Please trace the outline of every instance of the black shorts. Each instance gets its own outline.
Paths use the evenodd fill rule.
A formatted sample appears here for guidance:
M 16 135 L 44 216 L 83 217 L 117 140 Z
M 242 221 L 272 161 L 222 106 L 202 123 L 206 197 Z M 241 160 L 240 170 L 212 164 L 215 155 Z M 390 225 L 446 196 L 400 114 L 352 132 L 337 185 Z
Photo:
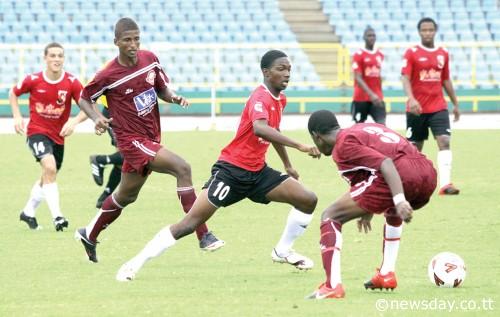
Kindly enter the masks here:
M 441 135 L 451 135 L 450 121 L 449 117 L 449 113 L 447 109 L 433 113 L 428 113 L 422 114 L 418 116 L 408 112 L 406 114 L 407 127 L 406 136 L 409 141 L 414 142 L 418 142 L 423 141 L 428 139 L 429 131 L 429 127 L 432 132 L 434 137 Z
M 386 114 L 385 104 L 382 100 L 383 107 L 376 106 L 372 102 L 366 101 L 360 102 L 362 101 L 353 101 L 351 105 L 351 112 L 353 120 L 357 123 L 361 123 L 367 120 L 368 115 L 370 115 L 376 123 L 385 124 Z
M 290 177 L 267 166 L 256 172 L 249 171 L 223 161 L 217 161 L 213 166 L 211 171 L 212 175 L 202 188 L 208 188 L 208 199 L 215 207 L 227 207 L 245 198 L 248 198 L 253 201 L 258 203 L 267 204 L 270 202 L 265 196 L 273 189 Z
M 111 144 L 116 147 L 117 145 L 114 132 L 111 126 L 111 124 L 107 131 L 111 139 Z M 103 116 L 109 119 L 110 118 L 109 109 L 108 111 L 107 107 L 103 107 L 102 111 L 100 112 L 104 115 Z
M 61 168 L 63 160 L 64 154 L 64 146 L 56 143 L 45 135 L 39 134 L 35 134 L 27 137 L 27 144 L 36 160 L 38 162 L 44 157 L 51 154 L 55 157 L 56 165 L 58 171 Z

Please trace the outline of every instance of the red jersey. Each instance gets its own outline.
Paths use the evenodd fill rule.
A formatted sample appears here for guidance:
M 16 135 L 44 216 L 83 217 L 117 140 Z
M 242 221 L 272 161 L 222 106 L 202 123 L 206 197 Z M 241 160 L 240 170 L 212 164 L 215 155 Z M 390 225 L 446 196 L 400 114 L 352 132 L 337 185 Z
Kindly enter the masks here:
M 107 64 L 84 89 L 82 95 L 83 99 L 94 102 L 105 94 L 110 117 L 114 119 L 111 124 L 119 147 L 135 137 L 145 137 L 155 142 L 160 142 L 161 136 L 160 120 L 157 96 L 158 91 L 168 86 L 169 80 L 162 68 L 157 57 L 152 52 L 141 50 L 137 52 L 137 64 L 130 67 L 120 65 L 117 57 Z
M 64 144 L 64 137 L 58 135 L 70 116 L 72 99 L 78 103 L 82 90 L 82 85 L 77 78 L 70 74 L 63 71 L 62 75 L 59 79 L 54 81 L 47 78 L 44 72 L 41 72 L 28 75 L 14 87 L 12 89 L 13 93 L 18 97 L 23 94 L 29 93 L 30 120 L 27 127 L 27 135 L 41 134 L 45 135 L 58 144 Z
M 372 123 L 360 123 L 346 129 L 341 129 L 338 134 L 336 140 L 336 144 L 332 153 L 332 157 L 338 167 L 340 173 L 352 186 L 364 182 L 369 182 L 376 178 L 382 162 L 387 158 L 391 158 L 398 167 L 398 160 L 404 157 L 409 158 L 425 158 L 425 156 L 418 151 L 416 147 L 396 132 L 383 125 Z
M 360 74 L 363 80 L 372 91 L 381 99 L 383 99 L 381 80 L 381 68 L 384 57 L 381 51 L 377 49 L 373 51 L 370 51 L 366 49 L 360 49 L 352 57 L 353 60 L 352 67 L 353 72 Z M 353 101 L 370 101 L 370 97 L 359 85 L 355 79 L 354 84 L 354 92 Z
M 271 128 L 279 129 L 283 110 L 286 105 L 286 96 L 281 92 L 278 99 L 263 84 L 254 90 L 246 103 L 242 113 L 239 126 L 235 137 L 221 152 L 219 159 L 249 171 L 260 171 L 265 165 L 265 158 L 267 150 L 271 143 L 255 135 L 253 129 L 253 122 L 257 120 L 265 119 Z
M 406 75 L 410 81 L 413 94 L 416 99 L 420 104 L 422 108 L 422 113 L 432 113 L 447 109 L 447 103 L 444 98 L 443 93 L 443 82 L 449 79 L 449 56 L 447 50 L 441 47 L 430 49 L 419 45 L 406 50 L 403 61 L 402 75 Z

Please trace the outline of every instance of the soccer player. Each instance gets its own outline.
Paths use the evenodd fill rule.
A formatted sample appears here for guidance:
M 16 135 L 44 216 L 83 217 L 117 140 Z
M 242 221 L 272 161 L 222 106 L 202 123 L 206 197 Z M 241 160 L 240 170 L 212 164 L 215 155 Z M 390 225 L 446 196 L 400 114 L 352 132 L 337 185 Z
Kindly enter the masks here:
M 10 90 L 9 99 L 12 110 L 16 134 L 27 134 L 27 144 L 36 160 L 41 165 L 41 178 L 37 179 L 32 189 L 28 200 L 20 215 L 20 220 L 25 222 L 31 230 L 40 229 L 36 217 L 36 210 L 40 203 L 45 199 L 51 213 L 56 231 L 62 231 L 68 227 L 68 221 L 61 213 L 59 192 L 56 177 L 62 165 L 64 154 L 64 138 L 72 134 L 75 126 L 87 118 L 84 112 L 80 112 L 76 117 L 69 119 L 72 99 L 79 102 L 82 86 L 78 79 L 63 69 L 64 63 L 64 49 L 60 43 L 50 43 L 44 49 L 44 59 L 46 63 L 46 70 L 28 75 L 14 87 Z M 26 92 L 30 94 L 29 101 L 30 119 L 25 132 L 25 125 L 19 108 L 18 97 Z
M 291 147 L 317 158 L 320 154 L 316 147 L 303 144 L 293 140 L 280 133 L 279 128 L 283 110 L 286 105 L 286 98 L 282 91 L 288 86 L 291 67 L 289 59 L 283 51 L 271 50 L 264 54 L 261 60 L 261 68 L 264 78 L 264 83 L 255 89 L 246 103 L 236 135 L 230 143 L 222 150 L 217 162 L 213 165 L 210 178 L 205 184 L 202 191 L 191 209 L 180 222 L 164 228 L 147 244 L 142 251 L 120 268 L 116 276 L 118 281 L 126 281 L 134 279 L 136 274 L 147 261 L 157 256 L 175 244 L 177 240 L 193 232 L 195 227 L 209 219 L 219 207 L 227 207 L 245 198 L 261 204 L 266 204 L 272 201 L 289 203 L 293 206 L 289 214 L 285 229 L 278 243 L 271 252 L 272 261 L 291 264 L 299 269 L 309 269 L 313 267 L 312 260 L 296 252 L 292 248 L 294 241 L 301 236 L 310 222 L 317 202 L 316 194 L 307 190 L 297 180 L 299 176 L 291 164 L 285 146 Z M 273 169 L 266 164 L 265 159 L 266 153 L 271 143 L 285 166 L 286 174 Z
M 364 32 L 363 38 L 365 42 L 365 48 L 357 51 L 352 57 L 353 61 L 352 67 L 355 77 L 353 101 L 351 107 L 352 118 L 356 123 L 365 122 L 369 114 L 374 121 L 381 124 L 385 124 L 386 117 L 386 113 L 381 84 L 381 68 L 384 56 L 380 50 L 373 47 L 376 41 L 376 35 L 373 28 L 367 27 Z
M 340 273 L 340 254 L 342 247 L 342 225 L 353 219 L 359 218 L 357 225 L 360 232 L 372 230 L 370 222 L 374 214 L 384 214 L 386 221 L 384 228 L 383 259 L 382 264 L 373 278 L 365 283 L 365 288 L 375 289 L 379 288 L 394 289 L 397 285 L 395 267 L 402 230 L 402 221 L 410 222 L 414 210 L 421 208 L 428 202 L 436 186 L 437 179 L 436 172 L 431 162 L 403 137 L 383 125 L 372 123 L 360 123 L 346 129 L 340 129 L 335 114 L 326 110 L 320 110 L 309 116 L 308 129 L 315 144 L 324 155 L 331 155 L 341 175 L 351 185 L 350 190 L 325 209 L 322 215 L 320 228 L 321 234 L 320 243 L 323 265 L 326 275 L 326 280 L 308 299 L 341 298 L 345 296 Z
M 450 149 L 451 130 L 447 103 L 443 96 L 443 86 L 453 105 L 454 121 L 458 121 L 460 116 L 458 103 L 449 74 L 449 58 L 448 51 L 441 47 L 435 47 L 434 40 L 438 26 L 432 18 L 422 18 L 418 23 L 418 29 L 421 40 L 421 44 L 408 49 L 405 53 L 403 61 L 402 74 L 403 87 L 408 98 L 406 110 L 407 132 L 405 136 L 422 151 L 424 142 L 428 137 L 430 127 L 439 148 L 437 162 L 439 173 L 439 195 L 459 195 L 459 190 L 451 182 L 452 153 Z
M 113 165 L 113 169 L 111 171 L 106 185 L 104 190 L 98 198 L 96 204 L 96 208 L 100 208 L 103 202 L 116 188 L 120 182 L 121 178 L 121 169 L 123 162 L 123 157 L 118 150 L 114 153 L 109 155 L 94 155 L 90 156 L 90 160 L 92 175 L 95 182 L 98 186 L 102 186 L 104 179 L 104 169 L 106 165 Z M 111 127 L 107 129 L 111 139 L 111 144 L 116 147 L 116 140 L 112 129 Z M 105 118 L 110 118 L 107 105 L 102 109 L 102 113 Z
M 120 216 L 122 209 L 136 200 L 140 190 L 152 171 L 173 175 L 177 180 L 177 194 L 185 212 L 189 211 L 196 198 L 192 183 L 191 169 L 189 164 L 179 156 L 163 147 L 160 143 L 161 134 L 159 108 L 157 98 L 186 107 L 190 104 L 184 97 L 176 95 L 169 86 L 169 78 L 163 70 L 158 59 L 152 52 L 140 49 L 140 31 L 135 21 L 129 18 L 121 18 L 116 22 L 114 43 L 119 48 L 119 54 L 114 60 L 107 64 L 83 90 L 79 105 L 95 123 L 96 134 L 101 135 L 112 125 L 118 148 L 124 159 L 122 167 L 121 183 L 117 191 L 107 197 L 93 220 L 84 228 L 77 229 L 74 237 L 81 240 L 90 261 L 97 262 L 96 246 L 98 234 Z M 223 246 L 224 242 L 214 236 L 203 222 L 196 229 L 201 249 L 213 251 Z M 96 110 L 95 102 L 102 94 L 106 96 L 110 118 L 106 118 Z

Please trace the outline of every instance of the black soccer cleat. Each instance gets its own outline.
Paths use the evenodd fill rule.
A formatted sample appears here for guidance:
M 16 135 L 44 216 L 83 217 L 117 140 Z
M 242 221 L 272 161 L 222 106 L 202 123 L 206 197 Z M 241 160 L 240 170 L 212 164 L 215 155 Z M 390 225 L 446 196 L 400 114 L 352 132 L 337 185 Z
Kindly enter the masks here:
M 84 247 L 88 257 L 89 261 L 96 263 L 98 262 L 98 260 L 96 252 L 96 243 L 91 242 L 88 238 L 86 234 L 86 229 L 84 228 L 80 228 L 75 231 L 75 239 L 80 240 L 82 243 Z
M 103 183 L 103 181 L 104 165 L 98 163 L 97 160 L 97 155 L 93 155 L 89 157 L 90 162 L 92 171 L 92 175 L 95 182 L 100 187 Z
M 20 221 L 24 221 L 29 227 L 31 230 L 35 230 L 39 229 L 39 227 L 37 221 L 35 217 L 30 217 L 25 214 L 23 210 L 20 214 Z
M 67 219 L 63 217 L 59 216 L 60 217 L 56 217 L 53 221 L 56 231 L 64 231 L 64 228 L 68 228 L 69 223 Z
M 200 249 L 204 251 L 215 251 L 224 246 L 225 242 L 224 241 L 219 239 L 210 231 L 204 234 L 202 238 L 199 242 Z

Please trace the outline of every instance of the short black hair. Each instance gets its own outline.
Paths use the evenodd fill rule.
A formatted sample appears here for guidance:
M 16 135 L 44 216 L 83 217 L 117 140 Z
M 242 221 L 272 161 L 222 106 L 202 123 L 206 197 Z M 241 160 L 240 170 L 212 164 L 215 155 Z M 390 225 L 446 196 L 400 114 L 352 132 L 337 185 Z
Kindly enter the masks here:
M 417 28 L 419 31 L 422 23 L 426 23 L 428 22 L 433 23 L 434 26 L 437 32 L 438 26 L 434 19 L 433 19 L 429 17 L 423 17 L 425 18 L 420 19 L 417 25 Z
M 135 30 L 139 30 L 139 26 L 138 25 L 133 19 L 126 17 L 125 17 L 118 20 L 115 25 L 115 31 L 114 29 L 115 34 L 115 38 L 118 39 L 121 35 L 123 32 L 128 31 Z
M 375 33 L 375 32 L 374 28 L 369 25 L 367 25 L 364 31 L 363 36 L 365 36 L 367 32 L 372 31 Z
M 63 46 L 59 43 L 55 42 L 50 42 L 52 43 L 47 44 L 44 49 L 44 56 L 47 56 L 48 52 L 48 51 L 50 48 L 54 48 L 55 47 L 60 48 L 64 50 Z
M 273 63 L 276 59 L 284 57 L 288 57 L 283 51 L 277 50 L 270 50 L 263 55 L 261 59 L 260 65 L 262 70 L 266 68 L 270 68 Z
M 340 128 L 336 117 L 334 113 L 328 110 L 318 110 L 311 114 L 308 123 L 308 128 L 310 135 L 314 132 L 321 134 L 327 134 L 334 130 L 336 130 Z

